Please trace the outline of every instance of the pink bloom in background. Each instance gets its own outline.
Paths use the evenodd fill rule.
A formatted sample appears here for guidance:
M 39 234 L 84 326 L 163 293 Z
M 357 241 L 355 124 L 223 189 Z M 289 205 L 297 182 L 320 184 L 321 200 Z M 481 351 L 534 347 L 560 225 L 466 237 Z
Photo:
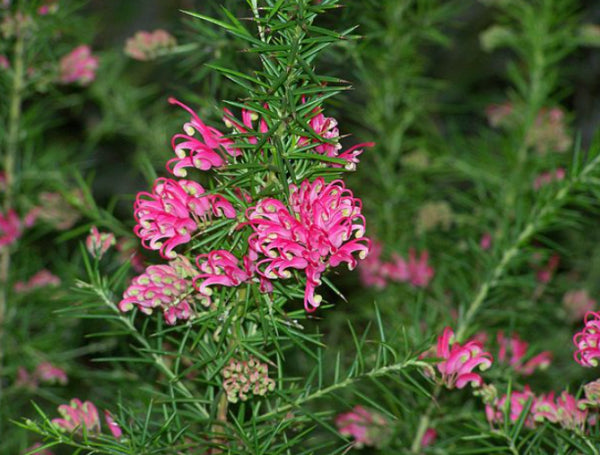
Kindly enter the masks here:
M 493 128 L 504 126 L 506 125 L 508 120 L 513 112 L 513 107 L 511 102 L 506 102 L 502 104 L 493 104 L 487 107 L 485 111 L 489 123 Z
M 452 328 L 446 327 L 441 335 L 438 339 L 435 357 L 442 360 L 438 362 L 437 369 L 441 374 L 441 382 L 447 387 L 451 389 L 455 387 L 461 389 L 470 383 L 472 387 L 479 387 L 484 383 L 482 378 L 479 374 L 472 372 L 476 369 L 483 371 L 490 367 L 493 359 L 490 353 L 485 352 L 481 343 L 474 340 L 469 341 L 462 345 L 457 342 L 452 342 L 454 335 Z M 423 357 L 430 356 L 429 352 L 421 356 Z
M 142 244 L 146 249 L 159 250 L 162 257 L 168 259 L 176 257 L 175 247 L 189 242 L 193 233 L 198 230 L 200 221 L 207 222 L 211 216 L 224 216 L 228 218 L 235 218 L 236 214 L 232 205 L 223 197 L 219 195 L 203 195 L 204 189 L 201 185 L 193 181 L 183 180 L 176 181 L 171 179 L 160 178 L 155 181 L 152 193 L 144 192 L 138 193 L 134 207 L 134 215 L 138 223 L 133 230 L 142 240 Z
M 10 69 L 10 63 L 8 59 L 5 55 L 0 55 L 0 69 L 6 70 Z
M 368 287 L 376 287 L 381 289 L 387 286 L 389 282 L 398 282 L 403 283 L 408 282 L 415 287 L 427 287 L 435 273 L 433 267 L 429 266 L 428 259 L 429 255 L 427 250 L 422 251 L 418 260 L 414 248 L 409 249 L 409 257 L 408 261 L 396 253 L 393 253 L 390 261 L 383 261 L 381 258 L 382 248 L 380 243 L 376 243 L 371 249 L 371 251 L 365 260 L 361 262 L 359 267 L 360 277 L 363 284 Z
M 560 262 L 560 258 L 557 254 L 553 254 L 549 259 L 547 263 L 537 270 L 536 275 L 538 282 L 544 284 L 549 282 L 552 278 L 557 269 Z
M 562 168 L 558 168 L 555 170 L 542 173 L 537 176 L 534 181 L 533 186 L 534 190 L 538 190 L 542 187 L 551 184 L 551 183 L 564 180 L 566 175 L 566 171 Z
M 519 418 L 526 408 L 527 403 L 531 400 L 531 409 L 536 398 L 527 384 L 522 392 L 513 390 L 507 405 L 508 396 L 505 395 L 491 403 L 486 404 L 485 410 L 488 422 L 491 424 L 498 423 L 502 423 L 504 420 L 505 407 L 508 407 L 508 415 L 511 422 L 516 422 Z M 525 427 L 530 428 L 535 428 L 535 421 L 531 413 L 532 412 L 528 412 L 524 422 Z
M 29 292 L 39 288 L 50 286 L 59 286 L 61 282 L 60 278 L 56 276 L 46 269 L 42 269 L 32 276 L 29 280 L 25 282 L 21 281 L 16 282 L 13 288 L 15 292 L 20 293 Z
M 58 411 L 62 418 L 53 419 L 52 422 L 56 427 L 67 432 L 81 431 L 84 426 L 89 434 L 101 433 L 101 425 L 98 411 L 95 405 L 88 401 L 82 402 L 78 399 L 72 399 L 68 405 L 59 405 Z
M 23 454 L 34 455 L 55 455 L 50 450 L 41 448 L 44 446 L 40 443 L 37 443 L 32 446 L 28 447 Z
M 125 292 L 121 301 L 118 306 L 121 311 L 126 312 L 131 311 L 136 305 L 143 314 L 151 314 L 155 308 L 162 309 L 167 324 L 172 325 L 178 320 L 186 320 L 190 318 L 194 305 L 193 289 L 192 282 L 182 268 L 177 265 L 175 260 L 168 265 L 150 265 L 143 274 L 133 279 L 130 285 Z
M 158 29 L 152 32 L 141 31 L 136 32 L 132 38 L 127 39 L 124 51 L 126 55 L 134 59 L 142 61 L 152 60 L 160 55 L 160 53 L 167 51 L 176 45 L 176 39 L 166 31 L 162 29 Z
M 192 117 L 190 122 L 184 124 L 185 134 L 175 134 L 172 139 L 172 147 L 177 157 L 167 161 L 167 170 L 177 177 L 185 177 L 187 173 L 186 168 L 191 167 L 206 171 L 214 167 L 220 167 L 227 163 L 227 155 L 234 157 L 241 155 L 241 151 L 235 148 L 232 140 L 227 138 L 219 131 L 203 123 L 192 109 L 174 98 L 169 98 L 169 103 L 178 105 L 190 113 Z M 201 138 L 195 137 L 196 132 L 200 134 Z
M 480 240 L 480 248 L 485 251 L 489 250 L 492 244 L 492 236 L 488 233 L 484 233 Z
M 382 447 L 387 443 L 391 434 L 391 426 L 387 419 L 382 415 L 374 411 L 367 409 L 357 404 L 350 412 L 339 414 L 335 420 L 335 424 L 342 436 L 355 438 L 354 446 L 357 448 L 368 446 Z
M 54 14 L 58 11 L 59 5 L 58 6 L 58 1 L 54 0 L 46 0 L 42 5 L 38 7 L 37 11 L 38 15 L 45 16 L 43 15 Z
M 568 317 L 570 321 L 576 321 L 582 319 L 586 313 L 595 309 L 597 302 L 589 296 L 588 292 L 584 288 L 579 290 L 572 290 L 567 292 L 563 297 L 563 306 L 567 312 Z
M 87 85 L 95 79 L 95 73 L 98 67 L 98 58 L 92 55 L 90 47 L 86 45 L 80 45 L 68 54 L 61 58 L 59 65 L 60 77 L 60 81 L 65 84 L 77 82 L 81 85 Z
M 536 422 L 548 421 L 552 423 L 558 423 L 564 428 L 574 431 L 583 431 L 587 421 L 588 413 L 584 406 L 579 406 L 584 400 L 576 400 L 574 396 L 564 390 L 556 400 L 553 392 L 542 395 L 535 400 L 532 406 L 531 411 Z
M 256 206 L 248 209 L 247 217 L 254 232 L 248 239 L 250 247 L 256 254 L 261 254 L 266 258 L 257 260 L 258 272 L 267 279 L 285 279 L 291 277 L 290 269 L 303 270 L 307 280 L 305 291 L 304 306 L 309 313 L 319 307 L 322 297 L 314 292 L 321 283 L 321 275 L 330 267 L 335 267 L 345 262 L 351 270 L 357 265 L 358 261 L 352 254 L 357 253 L 361 260 L 367 255 L 370 247 L 370 240 L 364 237 L 365 221 L 361 211 L 361 201 L 352 194 L 340 180 L 329 183 L 318 177 L 312 184 L 306 179 L 300 186 L 290 185 L 289 209 L 281 201 L 271 198 L 266 198 L 258 202 Z
M 0 248 L 8 246 L 16 242 L 22 233 L 22 225 L 18 215 L 14 210 L 10 209 L 5 215 L 0 214 Z
M 43 362 L 38 365 L 34 374 L 42 382 L 52 384 L 56 383 L 62 385 L 66 385 L 68 382 L 68 378 L 66 372 L 62 369 L 55 366 L 48 362 Z
M 32 390 L 35 390 L 38 386 L 38 382 L 36 377 L 28 372 L 26 368 L 19 366 L 17 372 L 17 377 L 15 382 L 15 386 Z
M 82 402 L 76 398 L 71 400 L 68 405 L 59 405 L 58 411 L 62 418 L 57 418 L 52 420 L 52 424 L 62 431 L 83 433 L 83 426 L 87 434 L 91 436 L 100 434 L 101 430 L 101 418 L 95 405 L 88 401 Z M 108 411 L 105 411 L 105 421 L 113 437 L 120 438 L 122 434 L 122 430 L 114 420 Z
M 577 349 L 574 355 L 575 361 L 585 367 L 594 367 L 598 365 L 598 361 L 597 358 L 600 358 L 600 313 L 589 311 L 591 312 L 586 313 L 584 321 L 585 325 L 582 331 L 574 335 L 573 341 Z
M 110 247 L 116 244 L 116 240 L 114 234 L 110 233 L 103 232 L 101 233 L 96 226 L 92 226 L 90 230 L 90 234 L 86 237 L 86 247 L 91 256 L 95 258 L 101 259 L 104 254 L 110 249 Z
M 425 432 L 422 439 L 421 443 L 421 447 L 427 447 L 433 444 L 437 438 L 437 432 L 436 430 L 432 428 L 428 428 Z
M 527 139 L 528 145 L 533 146 L 539 155 L 543 156 L 549 152 L 555 152 L 562 153 L 567 151 L 571 146 L 572 140 L 567 131 L 564 111 L 560 107 L 555 107 L 550 109 L 544 107 L 540 110 L 532 127 L 528 132 Z
M 551 362 L 552 354 L 550 351 L 545 351 L 533 357 L 526 362 L 524 362 L 528 349 L 529 344 L 518 337 L 515 333 L 508 339 L 501 330 L 497 335 L 498 344 L 499 346 L 498 361 L 510 365 L 515 371 L 524 375 L 531 375 L 537 369 L 544 369 L 548 367 Z

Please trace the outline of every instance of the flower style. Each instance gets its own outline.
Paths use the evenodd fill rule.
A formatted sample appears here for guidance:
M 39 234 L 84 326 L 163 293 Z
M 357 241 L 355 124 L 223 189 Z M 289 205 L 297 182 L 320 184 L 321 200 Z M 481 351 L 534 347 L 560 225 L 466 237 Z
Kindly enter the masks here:
M 84 426 L 88 434 L 98 434 L 101 430 L 101 425 L 98 411 L 95 405 L 88 401 L 82 402 L 77 398 L 71 400 L 69 405 L 59 405 L 58 411 L 62 418 L 57 418 L 52 420 L 52 424 L 61 430 L 71 432 L 76 430 L 81 431 Z
M 455 333 L 450 327 L 446 327 L 442 335 L 438 338 L 436 354 L 436 358 L 443 359 L 437 364 L 437 368 L 441 375 L 441 382 L 450 389 L 455 388 L 461 389 L 470 383 L 472 387 L 479 387 L 483 384 L 483 380 L 481 376 L 473 371 L 477 368 L 482 371 L 487 369 L 491 366 L 493 358 L 490 353 L 484 351 L 482 344 L 478 341 L 471 340 L 461 346 L 458 342 L 451 343 Z
M 138 223 L 133 230 L 142 240 L 142 245 L 146 248 L 160 251 L 161 256 L 166 259 L 173 259 L 177 254 L 173 249 L 177 246 L 189 242 L 193 233 L 197 230 L 199 220 L 205 220 L 212 215 L 230 218 L 235 218 L 236 214 L 232 205 L 223 197 L 219 195 L 208 195 L 202 196 L 204 189 L 201 185 L 193 181 L 183 180 L 176 181 L 171 179 L 160 178 L 155 181 L 152 193 L 144 192 L 139 193 L 134 204 L 134 215 Z
M 76 82 L 82 85 L 87 85 L 95 79 L 95 73 L 98 67 L 98 58 L 92 55 L 90 47 L 86 45 L 80 45 L 61 59 L 59 64 L 60 70 L 60 82 L 67 84 Z
M 231 359 L 226 367 L 222 370 L 223 382 L 223 386 L 229 402 L 234 403 L 240 401 L 247 401 L 250 393 L 261 397 L 275 389 L 275 381 L 268 377 L 268 365 L 261 362 L 251 355 L 247 361 L 242 361 Z
M 359 259 L 364 259 L 370 249 L 370 239 L 364 238 L 365 220 L 361 212 L 361 201 L 352 194 L 340 180 L 325 184 L 323 178 L 318 178 L 311 184 L 307 179 L 300 186 L 290 185 L 289 209 L 281 201 L 271 198 L 266 198 L 258 202 L 256 206 L 249 208 L 246 214 L 254 233 L 249 236 L 249 245 L 253 251 L 266 257 L 257 261 L 258 273 L 269 279 L 285 279 L 291 277 L 290 269 L 303 270 L 307 278 L 304 300 L 305 309 L 310 312 L 319 307 L 322 297 L 315 293 L 315 288 L 321 284 L 321 275 L 330 267 L 336 267 L 344 261 L 351 270 L 359 263 L 352 253 L 358 253 Z
M 109 412 L 105 410 L 104 414 L 106 423 L 108 427 L 109 430 L 114 438 L 119 439 L 121 438 L 123 432 L 119 425 L 118 425 Z
M 20 237 L 22 233 L 22 225 L 18 215 L 14 210 L 9 209 L 4 217 L 0 212 L 0 249 L 16 242 Z
M 497 337 L 499 346 L 498 361 L 502 363 L 508 363 L 515 371 L 524 375 L 532 375 L 536 368 L 543 369 L 548 367 L 552 358 L 552 353 L 549 351 L 545 351 L 531 358 L 527 362 L 523 363 L 528 350 L 529 344 L 518 337 L 515 333 L 509 338 L 505 337 L 503 332 L 499 331 Z M 507 356 L 510 351 L 510 358 Z
M 167 170 L 177 177 L 184 177 L 188 174 L 185 168 L 192 167 L 205 171 L 215 167 L 223 166 L 226 162 L 226 154 L 235 157 L 241 155 L 241 151 L 235 148 L 232 140 L 227 138 L 219 131 L 203 123 L 192 109 L 174 98 L 169 98 L 169 103 L 178 105 L 190 113 L 192 117 L 190 122 L 184 124 L 184 134 L 177 134 L 173 136 L 171 144 L 177 157 L 167 161 Z M 194 136 L 196 132 L 200 133 L 201 139 Z
M 158 29 L 152 32 L 142 31 L 137 31 L 132 38 L 127 39 L 124 51 L 126 55 L 136 60 L 145 61 L 155 59 L 160 53 L 173 47 L 177 44 L 175 38 L 165 30 Z
M 350 412 L 339 414 L 334 421 L 341 435 L 347 437 L 353 437 L 355 441 L 353 445 L 357 448 L 368 446 L 382 447 L 388 442 L 391 432 L 390 424 L 386 418 L 381 414 L 363 407 L 357 404 Z
M 150 265 L 143 274 L 133 279 L 130 285 L 125 292 L 118 306 L 121 311 L 126 312 L 131 311 L 136 305 L 142 313 L 150 315 L 156 307 L 163 311 L 167 324 L 172 325 L 178 320 L 185 320 L 190 319 L 194 305 L 193 288 L 190 278 L 192 271 L 186 273 L 180 265 L 185 260 L 181 259 L 179 263 L 173 261 L 168 265 Z
M 110 249 L 110 247 L 116 244 L 116 240 L 114 234 L 103 232 L 101 234 L 96 226 L 91 226 L 90 233 L 86 239 L 86 247 L 89 253 L 95 258 L 101 259 L 104 254 Z
M 594 367 L 598 365 L 598 358 L 600 358 L 600 313 L 589 311 L 591 312 L 586 313 L 584 321 L 585 325 L 583 330 L 574 335 L 573 341 L 577 349 L 574 355 L 575 361 L 585 367 Z

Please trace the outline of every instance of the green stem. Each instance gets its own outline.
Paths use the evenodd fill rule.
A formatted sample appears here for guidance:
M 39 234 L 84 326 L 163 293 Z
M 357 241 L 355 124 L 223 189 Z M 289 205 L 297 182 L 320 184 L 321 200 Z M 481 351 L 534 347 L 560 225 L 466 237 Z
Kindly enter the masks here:
M 340 382 L 336 383 L 312 393 L 299 398 L 293 402 L 276 408 L 261 416 L 261 419 L 267 419 L 299 407 L 307 402 L 312 401 L 325 396 L 333 392 L 350 386 L 361 380 L 368 378 L 374 378 L 388 375 L 388 374 L 400 371 L 409 367 L 425 367 L 427 363 L 416 360 L 409 360 L 407 361 L 373 369 L 361 375 L 350 377 Z
M 5 215 L 13 206 L 13 200 L 15 173 L 15 164 L 18 148 L 22 103 L 22 94 L 24 87 L 24 41 L 21 31 L 17 28 L 14 50 L 14 65 L 12 85 L 10 95 L 9 118 L 6 148 L 3 163 L 5 178 L 5 186 L 3 208 Z M 4 340 L 7 312 L 7 300 L 9 276 L 11 259 L 9 245 L 0 250 L 0 403 L 2 399 L 2 385 L 5 341 Z
M 411 453 L 416 454 L 421 453 L 421 448 L 423 437 L 426 431 L 430 424 L 431 416 L 436 406 L 437 400 L 441 391 L 441 385 L 438 384 L 433 392 L 431 400 L 424 414 L 421 416 L 417 430 L 411 446 Z
M 104 290 L 88 283 L 79 283 L 79 286 L 85 287 L 93 290 L 102 300 L 109 307 L 118 315 L 119 319 L 127 328 L 135 338 L 151 356 L 158 370 L 164 374 L 169 380 L 184 396 L 192 401 L 197 410 L 201 413 L 203 417 L 208 419 L 210 416 L 205 407 L 196 401 L 192 392 L 180 380 L 177 376 L 166 364 L 161 356 L 155 353 L 151 353 L 152 349 L 148 342 L 138 331 L 129 318 L 123 316 L 115 304 L 105 292 Z

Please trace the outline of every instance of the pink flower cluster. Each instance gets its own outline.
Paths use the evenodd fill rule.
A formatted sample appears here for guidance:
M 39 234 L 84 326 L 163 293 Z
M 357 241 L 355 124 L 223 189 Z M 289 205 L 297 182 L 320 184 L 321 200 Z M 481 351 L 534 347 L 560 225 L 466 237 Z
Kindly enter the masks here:
M 92 55 L 90 47 L 86 45 L 80 45 L 68 54 L 61 58 L 59 65 L 59 70 L 60 74 L 59 78 L 61 83 L 68 84 L 76 82 L 81 85 L 89 85 L 95 78 L 95 73 L 98 67 L 98 58 Z
M 126 55 L 136 60 L 145 61 L 154 59 L 162 52 L 174 47 L 177 43 L 174 37 L 166 31 L 161 29 L 158 29 L 152 32 L 142 31 L 137 31 L 132 38 L 127 39 L 124 51 Z
M 542 187 L 551 184 L 551 183 L 564 180 L 565 176 L 566 176 L 566 172 L 564 168 L 557 168 L 557 169 L 539 174 L 534 180 L 533 187 L 535 190 L 539 190 Z
M 258 273 L 268 279 L 284 279 L 292 277 L 290 269 L 303 270 L 307 280 L 305 289 L 304 306 L 309 313 L 319 307 L 322 297 L 314 292 L 321 283 L 321 275 L 330 267 L 335 267 L 344 262 L 352 270 L 358 263 L 353 253 L 363 259 L 369 252 L 370 240 L 364 237 L 365 221 L 361 211 L 361 202 L 345 187 L 343 182 L 339 180 L 327 184 L 322 178 L 317 178 L 314 182 L 304 181 L 300 186 L 290 185 L 289 207 L 279 200 L 272 198 L 264 198 L 245 213 L 254 232 L 248 240 L 251 249 L 264 258 L 257 261 Z
M 334 421 L 341 435 L 347 437 L 352 437 L 354 440 L 354 447 L 358 448 L 369 447 L 383 447 L 389 440 L 392 432 L 390 423 L 384 416 L 376 412 L 357 405 L 349 412 L 338 415 Z
M 26 388 L 35 389 L 38 387 L 39 383 L 52 385 L 53 384 L 66 385 L 68 382 L 68 378 L 66 372 L 62 369 L 48 362 L 41 362 L 36 368 L 33 373 L 29 373 L 24 367 L 19 367 L 17 379 L 15 385 Z
M 203 123 L 195 112 L 190 108 L 174 98 L 169 98 L 170 104 L 177 104 L 192 115 L 190 122 L 184 124 L 184 134 L 175 134 L 171 141 L 176 157 L 167 162 L 167 170 L 177 177 L 185 177 L 187 173 L 186 168 L 192 167 L 204 171 L 223 166 L 227 161 L 227 155 L 234 157 L 241 155 L 241 151 L 235 148 L 233 141 L 225 136 L 218 130 Z M 197 131 L 202 138 L 194 136 Z
M 236 403 L 240 400 L 247 401 L 250 394 L 259 396 L 263 396 L 275 389 L 275 381 L 268 376 L 268 365 L 261 362 L 251 355 L 247 361 L 240 361 L 232 358 L 227 365 L 222 371 L 223 381 L 223 386 L 229 402 Z
M 359 269 L 361 280 L 364 285 L 368 287 L 375 287 L 381 289 L 385 288 L 390 282 L 410 283 L 414 287 L 427 287 L 435 273 L 433 268 L 428 264 L 429 254 L 427 250 L 421 252 L 418 258 L 414 249 L 410 248 L 408 261 L 396 253 L 392 254 L 391 261 L 384 261 L 381 259 L 382 251 L 382 247 L 380 243 L 374 242 L 370 253 L 365 260 L 361 262 Z
M 524 362 L 529 346 L 529 344 L 519 338 L 517 334 L 513 334 L 510 338 L 505 337 L 501 330 L 497 335 L 497 339 L 499 347 L 498 361 L 509 365 L 517 372 L 524 375 L 531 375 L 537 369 L 544 369 L 548 367 L 551 362 L 552 354 L 550 351 L 545 351 L 535 356 Z
M 582 331 L 575 334 L 573 338 L 573 342 L 577 349 L 574 354 L 575 361 L 585 367 L 594 367 L 598 365 L 598 358 L 600 358 L 600 313 L 591 311 L 586 313 L 584 321 L 585 325 Z
M 0 249 L 16 242 L 21 236 L 23 227 L 20 218 L 14 210 L 10 209 L 5 215 L 0 214 Z
M 173 325 L 178 320 L 186 320 L 191 317 L 194 306 L 194 300 L 192 282 L 180 266 L 173 261 L 170 265 L 150 265 L 143 274 L 133 279 L 130 285 L 125 292 L 118 306 L 121 311 L 126 312 L 130 311 L 136 306 L 142 313 L 151 314 L 156 307 L 162 310 L 167 323 Z
M 116 244 L 116 240 L 114 234 L 110 233 L 100 232 L 96 226 L 91 226 L 90 233 L 86 239 L 86 248 L 92 257 L 96 258 L 101 259 L 104 254 L 110 249 L 110 247 Z
M 472 387 L 479 387 L 483 385 L 483 380 L 481 376 L 473 371 L 476 369 L 483 371 L 487 369 L 492 365 L 493 358 L 491 354 L 485 351 L 481 342 L 474 340 L 469 341 L 462 345 L 457 342 L 453 342 L 454 332 L 450 327 L 446 327 L 440 337 L 438 338 L 437 347 L 433 356 L 440 360 L 436 366 L 438 371 L 441 375 L 440 382 L 445 386 L 451 389 L 456 388 L 461 389 L 470 383 Z M 421 356 L 421 358 L 430 357 L 433 353 L 430 350 Z
M 42 269 L 32 276 L 29 280 L 25 282 L 21 281 L 16 282 L 13 288 L 15 292 L 19 293 L 23 293 L 32 291 L 36 289 L 48 286 L 57 286 L 61 284 L 60 278 L 56 276 L 46 269 Z
M 505 410 L 508 410 L 508 415 L 511 422 L 515 422 L 526 412 L 524 425 L 529 428 L 535 428 L 537 424 L 547 422 L 558 424 L 562 427 L 574 431 L 583 431 L 587 423 L 594 424 L 597 418 L 596 414 L 590 414 L 585 405 L 585 400 L 576 400 L 574 396 L 564 390 L 557 398 L 553 392 L 536 396 L 529 387 L 525 386 L 523 391 L 513 391 L 509 397 L 505 395 L 486 405 L 486 416 L 491 425 L 502 423 L 504 419 Z M 528 411 L 526 407 L 529 402 Z
M 211 216 L 224 216 L 228 218 L 235 218 L 236 212 L 230 202 L 220 195 L 202 195 L 206 192 L 201 185 L 193 181 L 160 178 L 155 181 L 152 193 L 142 192 L 137 195 L 134 207 L 134 215 L 138 224 L 133 231 L 141 238 L 143 246 L 149 249 L 158 250 L 163 258 L 172 259 L 178 255 L 172 250 L 178 246 L 189 242 L 193 233 L 199 229 L 199 223 L 208 221 Z
M 58 411 L 62 418 L 57 418 L 52 420 L 52 424 L 63 431 L 74 432 L 83 432 L 85 426 L 85 431 L 88 436 L 101 434 L 101 423 L 99 414 L 95 405 L 88 401 L 82 402 L 78 399 L 72 399 L 68 405 L 59 405 Z M 122 435 L 122 430 L 112 417 L 108 411 L 105 411 L 105 421 L 113 437 L 119 439 Z

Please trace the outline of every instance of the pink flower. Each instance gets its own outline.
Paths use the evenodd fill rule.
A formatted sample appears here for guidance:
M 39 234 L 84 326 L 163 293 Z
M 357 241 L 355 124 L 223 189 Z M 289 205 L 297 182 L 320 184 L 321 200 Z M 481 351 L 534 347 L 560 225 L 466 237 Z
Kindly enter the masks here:
M 259 138 L 251 133 L 255 132 L 253 122 L 258 119 L 258 115 L 252 111 L 246 109 L 242 109 L 242 121 L 241 123 L 235 118 L 230 110 L 224 109 L 223 121 L 225 125 L 234 129 L 237 134 L 244 135 L 244 139 L 246 140 L 251 144 L 256 144 Z M 264 134 L 268 132 L 268 127 L 265 120 L 261 118 L 258 124 L 258 132 Z
M 95 79 L 95 73 L 98 67 L 98 58 L 92 55 L 90 47 L 86 45 L 80 45 L 61 59 L 59 64 L 60 68 L 60 81 L 65 84 L 76 82 L 82 85 L 87 85 Z
M 355 438 L 354 446 L 357 448 L 368 446 L 382 447 L 387 443 L 391 435 L 391 431 L 390 424 L 386 418 L 377 412 L 369 410 L 361 406 L 357 405 L 349 412 L 338 415 L 335 420 L 335 424 L 342 436 Z
M 553 423 L 558 423 L 564 428 L 574 431 L 583 431 L 587 421 L 588 416 L 588 412 L 582 404 L 585 400 L 576 400 L 573 396 L 564 390 L 555 401 L 553 392 L 541 396 L 536 399 L 531 409 L 535 422 L 542 422 L 546 420 Z
M 408 266 L 409 280 L 414 287 L 426 287 L 434 275 L 434 269 L 428 265 L 428 253 L 426 250 L 421 253 L 419 260 L 416 259 L 414 249 L 409 249 L 409 259 Z
M 48 286 L 59 286 L 61 282 L 60 278 L 56 276 L 46 269 L 42 269 L 35 274 L 26 282 L 20 281 L 15 283 L 13 288 L 15 292 L 19 293 L 28 292 L 40 288 Z
M 190 318 L 194 307 L 193 285 L 189 277 L 198 273 L 192 270 L 186 271 L 182 266 L 181 258 L 179 263 L 172 261 L 170 265 L 150 265 L 143 274 L 133 279 L 130 285 L 125 292 L 121 301 L 118 306 L 121 311 L 126 312 L 131 311 L 136 305 L 143 314 L 151 314 L 156 307 L 162 310 L 167 324 L 172 325 L 179 319 L 186 320 Z
M 58 6 L 58 1 L 54 0 L 46 0 L 42 5 L 38 7 L 37 11 L 38 15 L 45 16 L 43 15 L 54 14 L 58 11 L 59 5 Z
M 52 419 L 52 424 L 62 431 L 75 432 L 82 433 L 85 426 L 85 431 L 88 436 L 95 436 L 101 434 L 101 420 L 97 409 L 95 405 L 89 401 L 82 402 L 78 399 L 72 399 L 69 405 L 59 405 L 58 411 L 62 418 Z M 122 430 L 114 420 L 108 411 L 105 411 L 105 421 L 113 437 L 120 438 L 122 434 Z
M 194 286 L 202 296 L 203 305 L 208 306 L 211 304 L 212 286 L 216 285 L 230 287 L 235 287 L 250 280 L 253 274 L 251 261 L 248 256 L 244 257 L 242 267 L 240 267 L 238 258 L 231 253 L 225 250 L 217 250 L 206 254 L 202 254 L 197 257 L 197 266 L 201 273 L 194 278 Z
M 67 385 L 68 379 L 66 372 L 60 368 L 57 367 L 48 362 L 41 362 L 37 367 L 35 372 L 35 376 L 41 381 L 47 383 L 57 383 L 63 385 Z
M 116 423 L 112 416 L 109 412 L 105 410 L 104 414 L 105 416 L 105 420 L 110 432 L 114 438 L 119 439 L 121 438 L 123 432 L 119 425 Z
M 0 55 L 0 69 L 6 70 L 10 69 L 10 63 L 8 59 L 5 55 Z
M 172 139 L 172 147 L 177 157 L 167 161 L 167 170 L 177 177 L 185 177 L 187 172 L 184 168 L 193 167 L 205 171 L 215 167 L 222 167 L 227 161 L 227 154 L 233 157 L 241 156 L 241 151 L 235 148 L 232 140 L 227 138 L 219 131 L 203 123 L 192 109 L 174 98 L 169 98 L 169 103 L 178 105 L 190 113 L 192 117 L 190 121 L 183 126 L 185 134 L 175 134 Z M 194 137 L 196 132 L 200 133 L 201 138 Z
M 232 403 L 236 403 L 240 400 L 247 401 L 250 394 L 259 396 L 263 396 L 275 389 L 275 381 L 268 376 L 268 364 L 260 362 L 257 358 L 250 356 L 247 361 L 242 361 L 231 358 L 228 363 L 223 369 L 221 373 L 223 377 L 223 388 L 227 396 L 228 401 Z
M 82 402 L 78 399 L 72 399 L 69 405 L 59 405 L 58 411 L 62 418 L 53 419 L 52 422 L 56 427 L 64 431 L 72 432 L 76 430 L 81 431 L 84 426 L 88 434 L 96 434 L 100 433 L 101 427 L 98 411 L 94 404 L 88 401 Z
M 442 335 L 438 338 L 436 354 L 436 358 L 443 359 L 437 364 L 437 368 L 441 375 L 441 382 L 447 387 L 451 389 L 455 387 L 461 389 L 470 383 L 472 387 L 479 387 L 483 384 L 483 380 L 479 374 L 472 372 L 477 368 L 482 371 L 487 369 L 491 366 L 493 358 L 490 353 L 484 351 L 481 343 L 477 341 L 472 340 L 461 346 L 457 341 L 451 344 L 454 333 L 450 327 L 446 327 Z M 421 357 L 427 357 L 427 353 Z
M 116 240 L 114 234 L 105 232 L 101 233 L 97 230 L 99 229 L 95 226 L 91 226 L 90 233 L 86 239 L 86 247 L 89 253 L 95 258 L 101 259 L 103 255 L 107 252 L 110 247 L 116 244 Z
M 480 248 L 485 251 L 489 250 L 491 246 L 492 242 L 492 237 L 489 233 L 485 233 L 481 238 L 480 243 Z
M 497 335 L 499 347 L 498 361 L 502 363 L 508 363 L 515 371 L 524 375 L 529 375 L 533 374 L 534 370 L 538 368 L 542 369 L 547 368 L 551 361 L 553 354 L 549 351 L 545 351 L 533 357 L 524 363 L 524 359 L 527 353 L 529 344 L 521 339 L 515 333 L 508 340 L 501 330 Z M 508 352 L 510 352 L 510 358 L 508 358 Z
M 422 439 L 421 443 L 421 447 L 427 447 L 433 444 L 437 438 L 437 432 L 436 430 L 432 428 L 428 428 L 425 432 Z
M 27 448 L 23 454 L 34 455 L 54 455 L 52 454 L 54 453 L 47 449 L 42 449 L 43 445 L 41 443 L 37 443 Z
M 563 168 L 557 168 L 556 170 L 542 173 L 537 176 L 534 181 L 533 186 L 534 190 L 539 190 L 542 186 L 548 185 L 554 182 L 564 180 L 566 173 Z
M 327 184 L 322 178 L 317 178 L 312 184 L 306 179 L 300 186 L 290 185 L 289 208 L 278 199 L 266 198 L 258 202 L 256 206 L 248 209 L 246 215 L 254 232 L 248 239 L 251 250 L 266 257 L 257 261 L 258 272 L 267 279 L 285 279 L 291 277 L 290 269 L 303 270 L 307 280 L 305 289 L 304 306 L 308 312 L 314 311 L 320 304 L 322 297 L 315 293 L 315 288 L 321 284 L 321 275 L 330 267 L 336 267 L 344 261 L 351 270 L 359 263 L 352 253 L 357 253 L 362 260 L 368 253 L 370 246 L 370 240 L 364 238 L 365 221 L 361 211 L 361 201 L 338 180 Z
M 152 32 L 141 31 L 136 32 L 132 38 L 127 39 L 124 51 L 125 54 L 136 60 L 145 61 L 153 59 L 160 55 L 160 53 L 173 47 L 177 44 L 175 38 L 166 31 L 161 29 L 158 29 Z
M 535 428 L 535 421 L 530 411 L 535 403 L 536 398 L 527 384 L 522 392 L 513 390 L 510 396 L 509 402 L 507 404 L 508 396 L 505 395 L 491 403 L 486 404 L 485 410 L 487 419 L 490 424 L 503 422 L 506 407 L 508 407 L 507 413 L 511 422 L 516 422 L 524 411 L 529 400 L 531 400 L 531 406 L 528 411 L 524 421 L 525 428 Z
M 570 321 L 574 321 L 582 319 L 588 311 L 593 311 L 596 306 L 597 302 L 589 296 L 588 292 L 584 288 L 579 290 L 572 290 L 567 292 L 563 297 L 563 306 L 567 312 Z
M 145 192 L 139 193 L 134 204 L 134 215 L 138 223 L 133 231 L 142 239 L 142 244 L 146 249 L 159 250 L 162 257 L 167 259 L 176 257 L 175 247 L 189 242 L 193 233 L 198 230 L 200 221 L 207 222 L 211 216 L 225 216 L 229 218 L 235 218 L 236 214 L 232 205 L 223 197 L 219 195 L 208 195 L 202 196 L 204 189 L 201 185 L 193 181 L 183 180 L 176 181 L 171 179 L 160 178 L 155 181 L 152 194 Z
M 0 248 L 11 245 L 16 242 L 22 233 L 22 224 L 17 214 L 14 210 L 10 209 L 4 217 L 1 213 L 0 216 Z
M 589 311 L 585 316 L 585 326 L 583 330 L 574 335 L 573 341 L 577 349 L 574 355 L 575 361 L 585 367 L 594 367 L 598 365 L 598 361 L 597 358 L 600 358 L 600 313 Z
M 512 103 L 506 102 L 502 104 L 494 104 L 487 107 L 485 111 L 490 126 L 494 127 L 501 127 L 505 126 L 513 113 L 513 108 Z

